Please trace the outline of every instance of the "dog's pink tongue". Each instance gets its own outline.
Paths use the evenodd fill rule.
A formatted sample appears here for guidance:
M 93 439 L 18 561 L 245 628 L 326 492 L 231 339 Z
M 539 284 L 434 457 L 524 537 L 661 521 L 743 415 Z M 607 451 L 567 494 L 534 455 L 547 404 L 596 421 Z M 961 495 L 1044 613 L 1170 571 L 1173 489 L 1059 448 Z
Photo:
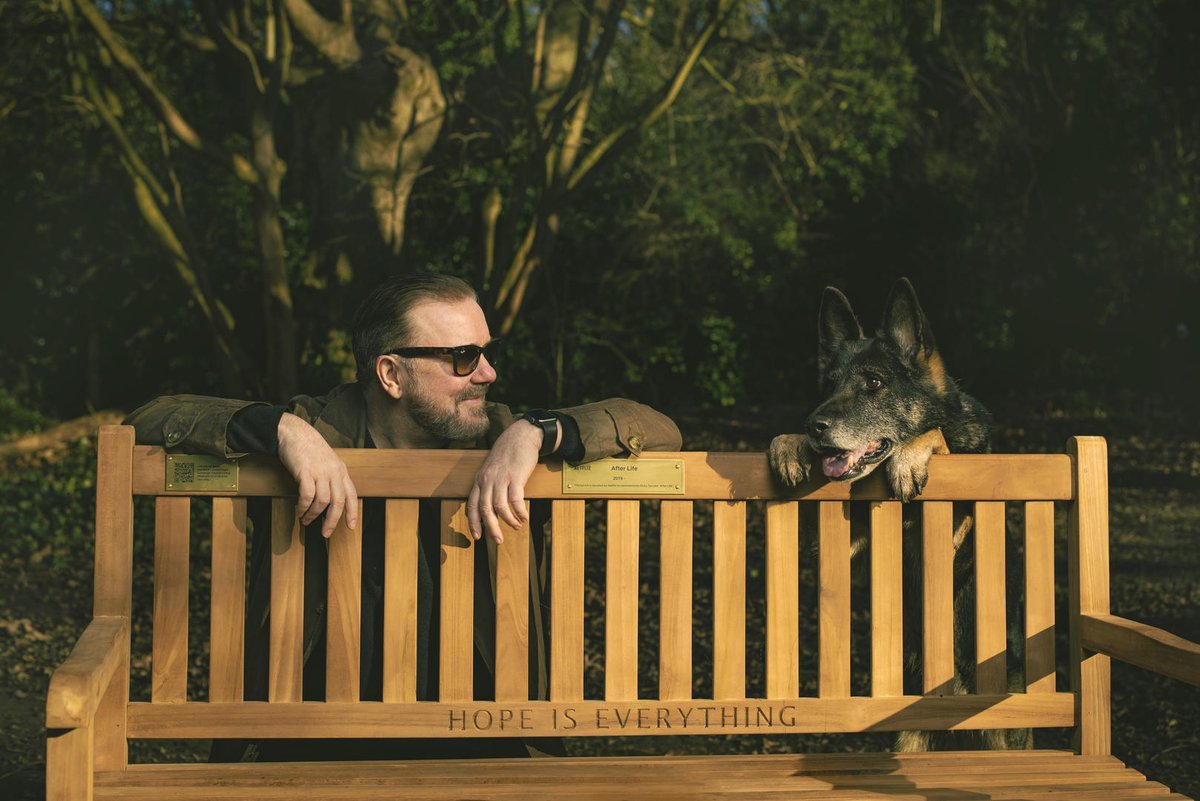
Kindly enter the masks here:
M 872 447 L 868 445 L 862 448 L 850 451 L 844 451 L 836 455 L 823 457 L 822 464 L 824 475 L 830 478 L 838 478 L 844 475 L 855 466 L 858 461 Z

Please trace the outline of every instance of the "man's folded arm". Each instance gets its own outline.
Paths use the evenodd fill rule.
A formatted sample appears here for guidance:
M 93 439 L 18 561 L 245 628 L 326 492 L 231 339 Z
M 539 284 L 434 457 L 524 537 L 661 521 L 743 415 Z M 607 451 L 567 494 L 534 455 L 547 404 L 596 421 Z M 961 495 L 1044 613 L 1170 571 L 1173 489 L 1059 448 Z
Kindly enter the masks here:
M 157 397 L 125 417 L 124 423 L 134 427 L 137 442 L 146 445 L 157 445 L 186 452 L 205 453 L 225 458 L 230 458 L 252 453 L 276 454 L 278 422 L 286 408 L 260 402 L 196 395 L 174 395 Z
M 569 425 L 563 424 L 563 439 L 557 453 L 567 462 L 576 463 L 587 462 L 606 457 L 626 454 L 639 455 L 644 451 L 679 451 L 683 443 L 679 429 L 670 418 L 644 404 L 621 398 L 614 398 L 594 403 L 556 410 L 562 423 L 564 415 L 575 424 L 575 432 L 569 432 Z M 578 442 L 568 441 L 573 433 L 578 435 Z

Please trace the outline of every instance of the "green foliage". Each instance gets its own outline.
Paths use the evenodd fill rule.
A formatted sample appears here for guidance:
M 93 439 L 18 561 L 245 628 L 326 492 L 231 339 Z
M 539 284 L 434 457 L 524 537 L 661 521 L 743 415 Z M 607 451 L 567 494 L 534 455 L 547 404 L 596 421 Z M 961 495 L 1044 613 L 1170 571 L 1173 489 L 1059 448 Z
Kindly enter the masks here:
M 27 407 L 5 390 L 0 387 L 0 441 L 34 432 L 48 426 L 52 421 L 48 417 L 33 409 Z
M 94 527 L 96 450 L 94 439 L 85 439 L 45 456 L 27 456 L 0 463 L 0 520 L 4 521 L 3 535 L 0 539 L 0 561 L 11 566 L 45 562 L 56 569 L 79 566 L 80 562 L 90 563 Z
M 311 157 L 323 119 L 346 111 L 317 81 L 296 86 L 284 100 L 279 145 L 288 165 L 282 212 L 304 390 L 318 391 L 346 374 L 349 313 L 368 283 L 394 270 L 429 269 L 463 275 L 491 294 L 530 223 L 555 230 L 510 338 L 499 396 L 529 404 L 629 394 L 668 406 L 798 402 L 811 392 L 816 304 L 826 283 L 845 289 L 871 328 L 890 283 L 901 274 L 913 278 L 953 372 L 982 394 L 1022 384 L 1185 389 L 1178 365 L 1196 362 L 1200 332 L 1200 157 L 1200 10 L 1185 0 L 1118 0 L 1100 5 L 1024 0 L 959 3 L 865 0 L 737 5 L 667 113 L 562 203 L 548 166 L 560 143 L 529 90 L 542 6 L 455 1 L 409 4 L 412 41 L 432 54 L 449 107 L 440 140 L 413 192 L 401 258 L 374 248 L 370 221 L 342 215 L 338 230 L 314 230 L 314 212 L 322 203 Z M 198 307 L 144 231 L 111 144 L 84 116 L 66 64 L 62 21 L 37 3 L 0 5 L 0 112 L 5 125 L 0 141 L 0 234 L 9 267 L 0 274 L 0 383 L 54 418 L 108 406 L 129 407 L 160 391 L 216 391 L 220 367 Z M 250 356 L 262 364 L 265 335 L 251 188 L 176 148 L 174 163 L 218 295 L 226 299 Z M 591 147 L 656 99 L 706 12 L 705 3 L 629 2 L 590 104 L 582 143 Z M 206 136 L 223 132 L 231 148 L 243 141 L 230 80 L 207 55 L 159 33 L 198 25 L 191 4 L 121 3 L 125 35 L 156 80 Z M 162 160 L 158 127 L 126 83 L 116 80 L 125 122 L 141 153 Z M 490 274 L 485 271 L 484 211 L 495 196 L 502 198 Z M 331 264 L 323 247 L 344 242 L 355 260 Z M 297 68 L 320 67 L 315 54 L 299 48 Z

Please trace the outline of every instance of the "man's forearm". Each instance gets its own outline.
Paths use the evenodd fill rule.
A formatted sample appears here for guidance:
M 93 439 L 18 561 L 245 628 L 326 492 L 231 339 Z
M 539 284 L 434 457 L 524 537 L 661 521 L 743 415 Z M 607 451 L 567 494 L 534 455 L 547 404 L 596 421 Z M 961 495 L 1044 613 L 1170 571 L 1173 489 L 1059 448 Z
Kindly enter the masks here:
M 230 419 L 226 433 L 229 450 L 250 453 L 261 453 L 275 455 L 278 451 L 278 430 L 280 421 L 287 408 L 283 406 L 275 406 L 253 405 L 240 410 Z
M 228 429 L 233 418 L 247 409 L 258 407 L 269 408 L 266 404 L 250 401 L 195 395 L 160 396 L 140 407 L 125 418 L 124 423 L 135 428 L 137 443 L 147 445 L 155 445 L 187 452 L 206 453 L 222 457 L 230 457 L 249 452 L 232 447 L 228 441 Z
M 658 450 L 673 451 L 681 449 L 682 439 L 678 428 L 672 420 L 649 406 L 625 399 L 614 398 L 599 402 L 555 411 L 569 417 L 576 423 L 580 441 L 579 448 L 570 454 L 562 454 L 565 460 L 571 462 L 591 461 L 595 459 L 627 453 L 638 455 L 644 450 Z

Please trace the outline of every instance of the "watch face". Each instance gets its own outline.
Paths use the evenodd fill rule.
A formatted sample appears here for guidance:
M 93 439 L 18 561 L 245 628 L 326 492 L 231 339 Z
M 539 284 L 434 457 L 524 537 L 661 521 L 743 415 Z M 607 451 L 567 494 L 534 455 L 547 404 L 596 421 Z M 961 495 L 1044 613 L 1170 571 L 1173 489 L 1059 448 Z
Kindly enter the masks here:
M 543 432 L 542 444 L 539 450 L 539 455 L 546 455 L 553 447 L 556 437 L 557 417 L 544 410 L 530 410 L 523 415 L 523 419 L 541 428 Z

